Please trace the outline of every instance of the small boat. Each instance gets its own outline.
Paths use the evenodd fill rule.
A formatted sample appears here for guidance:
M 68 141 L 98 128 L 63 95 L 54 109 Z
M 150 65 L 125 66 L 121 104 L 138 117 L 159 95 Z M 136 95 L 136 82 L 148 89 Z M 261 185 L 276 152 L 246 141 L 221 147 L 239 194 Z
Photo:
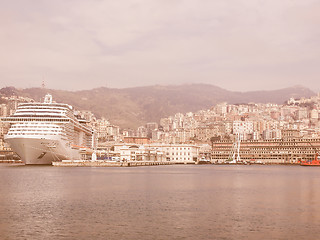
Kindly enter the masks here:
M 302 166 L 320 166 L 320 157 L 318 153 L 317 154 L 316 152 L 315 157 L 313 160 L 309 160 L 301 161 L 300 164 Z

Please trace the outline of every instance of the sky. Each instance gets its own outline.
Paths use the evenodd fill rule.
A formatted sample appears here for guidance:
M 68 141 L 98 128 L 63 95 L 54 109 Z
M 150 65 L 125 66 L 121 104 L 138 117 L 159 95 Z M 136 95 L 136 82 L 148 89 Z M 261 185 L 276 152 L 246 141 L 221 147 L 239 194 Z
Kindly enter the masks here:
M 198 83 L 212 84 L 232 91 L 272 90 L 297 85 L 302 85 L 316 91 L 320 91 L 320 0 L 131 0 L 0 0 L 0 87 L 12 86 L 20 88 L 41 87 L 43 80 L 47 88 L 70 90 L 92 89 L 98 87 L 122 88 L 151 85 L 174 85 Z

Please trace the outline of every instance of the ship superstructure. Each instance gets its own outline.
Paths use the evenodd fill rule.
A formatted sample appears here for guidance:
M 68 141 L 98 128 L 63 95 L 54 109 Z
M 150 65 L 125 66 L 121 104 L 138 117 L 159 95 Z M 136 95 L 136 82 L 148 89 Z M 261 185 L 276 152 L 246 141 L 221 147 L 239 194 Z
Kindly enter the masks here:
M 26 164 L 50 164 L 54 161 L 60 161 L 66 159 L 82 159 L 93 148 L 94 140 L 92 128 L 88 127 L 86 121 L 76 117 L 73 110 L 72 106 L 66 104 L 53 102 L 51 94 L 47 94 L 43 103 L 35 102 L 19 104 L 15 113 L 11 116 L 4 119 L 5 121 L 10 122 L 11 125 L 5 139 L 10 144 L 12 149 L 17 153 Z

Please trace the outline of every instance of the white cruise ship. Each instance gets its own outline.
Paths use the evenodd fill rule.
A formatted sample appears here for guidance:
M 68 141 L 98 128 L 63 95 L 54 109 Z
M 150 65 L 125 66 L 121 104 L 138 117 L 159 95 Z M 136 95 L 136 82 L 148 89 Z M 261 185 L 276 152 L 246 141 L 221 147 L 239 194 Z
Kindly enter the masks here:
M 47 94 L 43 103 L 32 102 L 19 104 L 16 112 L 11 116 L 3 119 L 10 123 L 10 128 L 4 140 L 9 143 L 13 151 L 17 153 L 25 164 L 50 164 L 54 161 L 59 161 L 69 159 L 83 159 L 88 153 L 92 152 L 94 141 L 94 135 L 92 129 L 88 127 L 86 121 L 76 117 L 71 106 L 67 104 L 53 103 L 51 94 Z

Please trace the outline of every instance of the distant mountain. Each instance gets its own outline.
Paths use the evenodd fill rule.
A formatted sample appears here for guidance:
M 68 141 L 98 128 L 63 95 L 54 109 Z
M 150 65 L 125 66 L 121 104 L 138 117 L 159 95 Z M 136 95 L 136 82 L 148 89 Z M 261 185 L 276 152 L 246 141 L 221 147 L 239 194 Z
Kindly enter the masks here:
M 207 109 L 220 102 L 227 102 L 232 104 L 253 102 L 260 103 L 273 103 L 282 104 L 291 97 L 297 98 L 314 96 L 316 94 L 309 89 L 301 86 L 297 86 L 271 91 L 263 91 L 237 92 L 229 91 L 213 85 L 203 84 L 188 84 L 190 85 L 162 86 L 152 86 L 118 89 L 105 88 L 103 87 L 90 90 L 80 91 L 68 91 L 47 89 L 35 88 L 24 89 L 20 90 L 10 87 L 0 89 L 0 94 L 9 96 L 14 95 L 18 95 L 32 98 L 39 102 L 46 93 L 51 93 L 56 102 L 68 103 L 78 109 L 91 111 L 98 117 L 104 117 L 110 120 L 114 124 L 128 128 L 128 127 L 135 128 L 148 122 L 153 121 L 159 122 L 160 118 L 167 117 L 176 113 L 195 112 L 202 109 Z

